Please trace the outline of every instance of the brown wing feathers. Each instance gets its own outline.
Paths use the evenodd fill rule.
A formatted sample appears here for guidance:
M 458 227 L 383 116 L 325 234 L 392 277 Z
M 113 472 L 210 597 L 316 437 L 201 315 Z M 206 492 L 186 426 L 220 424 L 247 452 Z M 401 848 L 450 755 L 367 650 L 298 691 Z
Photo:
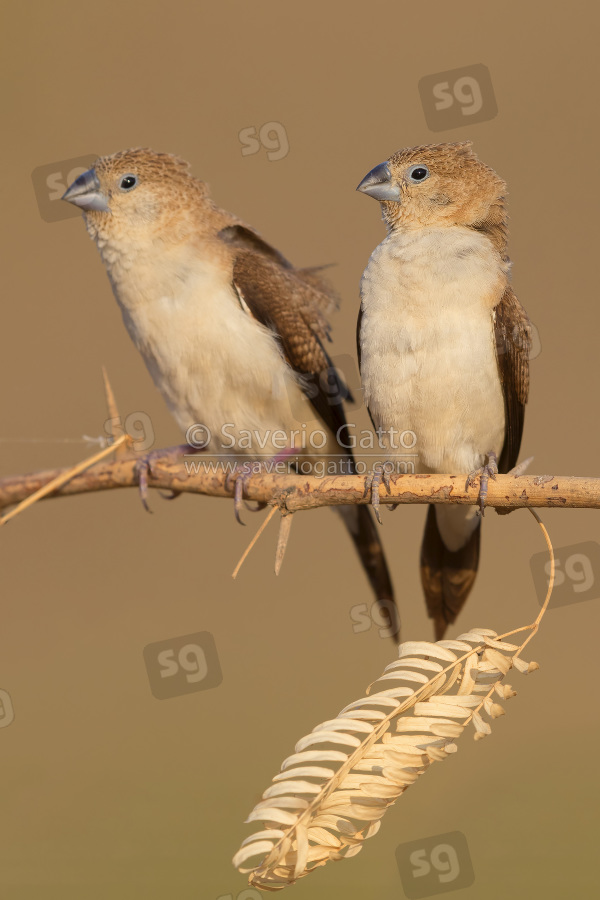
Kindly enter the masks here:
M 296 269 L 280 254 L 248 228 L 241 226 L 231 226 L 220 233 L 226 242 L 237 248 L 232 270 L 234 286 L 252 314 L 259 322 L 273 331 L 290 366 L 303 377 L 302 385 L 315 410 L 334 435 L 346 422 L 342 401 L 351 396 L 333 366 L 323 343 L 330 340 L 330 327 L 325 313 L 340 303 L 335 292 L 322 277 L 318 268 Z
M 529 356 L 531 348 L 531 327 L 527 315 L 518 300 L 510 284 L 495 310 L 495 324 L 496 347 L 499 371 L 505 399 L 505 439 L 499 462 L 499 472 L 506 473 L 516 465 L 523 433 L 524 412 L 529 390 Z

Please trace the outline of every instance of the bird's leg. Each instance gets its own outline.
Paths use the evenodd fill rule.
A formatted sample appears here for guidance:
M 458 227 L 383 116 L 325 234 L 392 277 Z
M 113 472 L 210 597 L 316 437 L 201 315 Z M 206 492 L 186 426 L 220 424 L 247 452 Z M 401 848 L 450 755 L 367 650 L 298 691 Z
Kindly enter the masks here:
M 480 480 L 479 493 L 479 506 L 478 515 L 484 516 L 485 502 L 487 496 L 488 482 L 490 477 L 495 480 L 498 473 L 497 456 L 492 450 L 486 454 L 487 464 L 484 465 L 473 471 L 468 475 L 465 486 L 465 490 L 468 490 L 474 483 L 478 476 Z
M 371 504 L 378 522 L 382 524 L 379 508 L 380 508 L 380 486 L 383 481 L 388 494 L 391 494 L 390 483 L 390 477 L 391 471 L 387 463 L 382 464 L 378 463 L 374 467 L 373 471 L 366 476 L 363 496 L 365 499 L 370 489 L 371 493 Z
M 264 472 L 270 475 L 277 464 L 284 461 L 297 450 L 293 447 L 288 447 L 276 455 L 264 461 L 253 459 L 245 462 L 240 466 L 236 461 L 234 471 L 228 473 L 225 483 L 226 489 L 231 489 L 232 483 L 234 488 L 234 513 L 236 520 L 239 524 L 245 525 L 240 516 L 241 505 L 244 500 L 247 508 L 253 511 L 260 511 L 268 505 L 264 502 L 257 502 L 256 507 L 250 507 L 243 497 L 245 487 L 252 476 Z
M 138 483 L 140 498 L 143 505 L 147 512 L 152 512 L 148 504 L 148 475 L 152 473 L 152 465 L 153 461 L 157 460 L 161 462 L 177 462 L 184 455 L 198 452 L 198 448 L 184 444 L 165 450 L 164 449 L 153 451 L 140 458 L 136 464 L 135 469 L 138 479 Z M 172 489 L 171 494 L 160 493 L 164 498 L 171 500 L 179 496 L 182 492 Z

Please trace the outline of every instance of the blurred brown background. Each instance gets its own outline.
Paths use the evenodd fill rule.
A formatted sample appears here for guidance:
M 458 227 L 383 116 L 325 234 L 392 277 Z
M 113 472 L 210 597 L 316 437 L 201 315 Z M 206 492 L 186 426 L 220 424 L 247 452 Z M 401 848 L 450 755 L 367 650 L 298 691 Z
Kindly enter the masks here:
M 471 138 L 479 155 L 509 182 L 514 284 L 540 335 L 541 351 L 534 361 L 522 456 L 535 454 L 534 473 L 593 474 L 598 472 L 597 367 L 600 315 L 597 299 L 597 50 L 593 8 L 574 2 L 560 12 L 539 5 L 419 4 L 150 3 L 4 5 L 2 62 L 5 87 L 1 222 L 3 226 L 0 475 L 74 463 L 92 452 L 80 437 L 101 434 L 106 416 L 99 367 L 106 364 L 123 414 L 141 410 L 150 419 L 158 447 L 181 438 L 122 324 L 104 269 L 79 217 L 44 222 L 32 184 L 32 171 L 65 160 L 144 145 L 190 159 L 195 174 L 209 182 L 216 202 L 250 222 L 299 266 L 337 262 L 330 274 L 344 299 L 335 321 L 334 355 L 353 355 L 359 279 L 370 253 L 385 234 L 376 204 L 353 190 L 367 171 L 403 145 Z M 298 738 L 356 697 L 394 656 L 376 625 L 355 633 L 356 607 L 372 601 L 342 527 L 328 510 L 297 516 L 281 576 L 272 575 L 276 529 L 270 526 L 235 582 L 230 573 L 261 519 L 249 513 L 245 530 L 235 525 L 231 503 L 188 496 L 170 504 L 152 494 L 153 516 L 145 514 L 134 490 L 41 503 L 1 531 L 0 688 L 12 697 L 15 720 L 0 731 L 0 897 L 4 900 L 142 898 L 255 900 L 229 860 L 250 829 L 242 822 Z M 556 897 L 588 891 L 597 881 L 597 629 L 600 618 L 600 571 L 593 564 L 583 592 L 549 613 L 530 653 L 542 666 L 536 676 L 511 678 L 519 694 L 483 745 L 464 737 L 457 757 L 435 767 L 386 814 L 380 831 L 357 858 L 321 869 L 294 888 L 294 897 L 403 897 L 394 852 L 402 842 L 460 830 L 467 837 L 476 881 L 454 897 Z M 531 620 L 539 609 L 529 559 L 545 547 L 533 519 L 524 511 L 505 517 L 486 515 L 480 578 L 453 636 L 472 624 L 507 630 Z M 160 701 L 152 696 L 143 657 L 144 646 L 205 631 L 213 635 L 224 679 L 217 687 Z M 408 506 L 384 517 L 383 535 L 402 608 L 405 638 L 430 638 L 416 567 L 425 510 Z M 454 98 L 456 126 L 430 130 L 418 91 L 421 78 L 479 64 L 488 68 L 499 113 L 467 115 L 469 81 Z M 557 549 L 599 540 L 596 511 L 547 511 L 544 516 Z M 290 152 L 247 152 L 241 132 L 271 122 L 284 128 L 265 140 Z

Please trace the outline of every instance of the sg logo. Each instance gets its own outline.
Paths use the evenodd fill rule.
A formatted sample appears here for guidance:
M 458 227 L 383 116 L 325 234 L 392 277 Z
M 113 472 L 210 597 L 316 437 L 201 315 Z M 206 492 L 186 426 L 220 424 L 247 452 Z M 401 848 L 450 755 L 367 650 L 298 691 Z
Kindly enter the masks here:
M 419 81 L 419 90 L 427 124 L 431 131 L 442 131 L 468 124 L 472 124 L 493 119 L 497 114 L 497 107 L 489 70 L 482 63 L 470 66 L 426 76 Z
M 59 202 L 62 196 L 72 182 L 84 172 L 91 168 L 98 157 L 97 155 L 87 155 L 38 167 L 32 171 L 32 180 L 40 213 L 44 221 L 53 222 L 81 215 L 81 210 L 69 203 Z
M 143 654 L 152 693 L 158 699 L 166 699 L 185 694 L 209 689 L 218 686 L 222 681 L 222 673 L 213 636 L 208 632 L 200 632 L 146 645 Z
M 0 689 L 0 728 L 8 727 L 14 721 L 14 710 L 11 698 L 9 694 L 6 690 Z
M 474 883 L 474 873 L 465 836 L 460 832 L 453 832 L 399 845 L 396 851 L 396 858 L 405 894 L 411 900 L 468 887 Z
M 549 604 L 551 608 L 600 598 L 600 582 L 597 577 L 600 572 L 600 544 L 590 541 L 558 549 L 555 549 L 555 577 L 553 593 Z M 533 578 L 539 602 L 543 604 L 548 587 L 550 572 L 550 564 L 545 551 L 532 556 L 530 563 Z
M 399 632 L 398 611 L 392 601 L 373 602 L 370 608 L 364 603 L 353 606 L 350 610 L 350 615 L 353 623 L 352 627 L 354 633 L 362 633 L 370 630 L 373 625 L 377 626 L 381 638 L 395 637 Z
M 272 121 L 261 126 L 257 133 L 255 125 L 240 130 L 238 137 L 243 146 L 241 152 L 243 156 L 253 155 L 259 152 L 261 146 L 267 150 L 267 157 L 270 162 L 285 158 L 289 151 L 289 143 L 285 127 L 280 122 Z
M 134 451 L 141 452 L 149 449 L 154 445 L 155 436 L 151 419 L 145 412 L 140 411 L 136 411 L 129 414 L 123 419 L 120 417 L 107 419 L 104 423 L 104 432 L 115 440 L 124 433 L 132 439 Z

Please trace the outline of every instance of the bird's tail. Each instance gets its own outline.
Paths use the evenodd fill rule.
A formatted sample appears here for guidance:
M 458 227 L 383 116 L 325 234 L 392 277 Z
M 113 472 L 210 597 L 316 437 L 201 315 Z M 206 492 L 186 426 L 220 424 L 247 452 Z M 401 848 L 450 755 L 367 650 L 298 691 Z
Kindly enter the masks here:
M 476 577 L 480 552 L 481 520 L 474 520 L 470 510 L 465 511 L 460 507 L 456 509 L 452 508 L 451 512 L 457 520 L 456 524 L 467 532 L 466 542 L 457 549 L 450 550 L 442 538 L 435 505 L 429 504 L 420 558 L 421 578 L 429 617 L 434 620 L 435 640 L 442 639 L 448 625 L 454 622 L 467 599 Z
M 400 641 L 400 621 L 399 612 L 395 601 L 393 588 L 382 544 L 370 510 L 366 505 L 338 506 L 333 508 L 341 515 L 353 541 L 358 555 L 368 578 L 379 608 L 385 620 L 389 622 L 389 633 L 396 644 Z

